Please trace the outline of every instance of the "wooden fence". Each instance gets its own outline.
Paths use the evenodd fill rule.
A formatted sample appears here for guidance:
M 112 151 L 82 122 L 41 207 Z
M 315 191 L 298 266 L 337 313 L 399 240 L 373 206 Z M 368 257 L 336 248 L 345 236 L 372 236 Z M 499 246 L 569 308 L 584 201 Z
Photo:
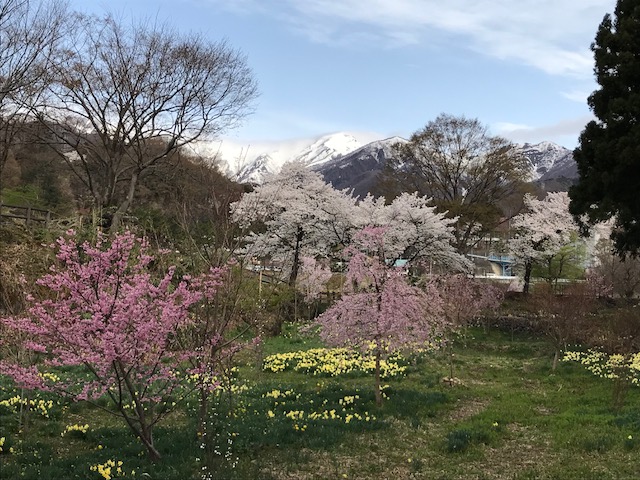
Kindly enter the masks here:
M 8 205 L 6 204 L 0 203 L 0 222 L 4 221 L 7 219 L 16 219 L 25 221 L 26 225 L 30 225 L 33 223 L 42 223 L 46 226 L 51 222 L 52 216 L 51 211 L 27 206 Z

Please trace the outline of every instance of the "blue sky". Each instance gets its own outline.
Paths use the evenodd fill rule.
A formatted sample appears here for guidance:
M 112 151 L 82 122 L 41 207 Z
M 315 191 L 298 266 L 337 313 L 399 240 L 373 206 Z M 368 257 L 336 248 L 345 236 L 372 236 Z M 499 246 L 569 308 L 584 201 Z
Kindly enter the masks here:
M 255 104 L 255 113 L 239 128 L 224 135 L 230 143 L 247 144 L 309 138 L 339 131 L 358 132 L 364 138 L 408 137 L 442 112 L 477 118 L 493 132 L 520 143 L 549 140 L 573 149 L 583 126 L 592 118 L 585 99 L 597 86 L 593 79 L 593 59 L 589 48 L 602 17 L 615 8 L 615 0 L 174 0 L 71 0 L 72 8 L 92 12 L 111 11 L 125 18 L 151 18 L 164 21 L 185 32 L 199 32 L 214 40 L 227 39 L 230 45 L 244 53 L 259 85 L 260 95 Z

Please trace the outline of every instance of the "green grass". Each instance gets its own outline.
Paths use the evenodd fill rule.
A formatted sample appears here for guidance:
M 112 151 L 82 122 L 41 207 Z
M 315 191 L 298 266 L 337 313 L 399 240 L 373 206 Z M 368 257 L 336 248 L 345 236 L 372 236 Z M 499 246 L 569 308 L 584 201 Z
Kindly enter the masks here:
M 613 411 L 611 383 L 595 377 L 574 363 L 561 363 L 555 373 L 551 371 L 553 351 L 543 340 L 529 335 L 472 329 L 455 349 L 454 375 L 459 381 L 451 385 L 440 380 L 448 375 L 448 358 L 439 353 L 411 359 L 406 377 L 386 380 L 384 406 L 376 409 L 371 376 L 350 376 L 346 378 L 313 376 L 291 371 L 275 373 L 257 371 L 255 358 L 245 357 L 238 376 L 246 386 L 237 396 L 219 398 L 207 434 L 216 439 L 209 450 L 200 450 L 195 425 L 195 400 L 156 429 L 155 438 L 163 459 L 155 464 L 148 461 L 140 444 L 118 420 L 89 405 L 55 404 L 46 418 L 32 411 L 27 426 L 20 426 L 15 412 L 0 406 L 0 437 L 7 437 L 0 458 L 2 479 L 102 479 L 90 466 L 111 459 L 121 460 L 128 479 L 133 468 L 137 477 L 163 480 L 199 478 L 204 465 L 215 479 L 331 479 L 335 478 L 392 479 L 640 479 L 640 389 L 632 388 L 621 411 Z M 263 355 L 320 347 L 318 340 L 301 337 L 289 326 L 282 336 L 265 342 Z M 67 424 L 90 424 L 88 433 L 60 436 Z M 0 389 L 0 399 L 11 397 L 15 392 Z M 40 398 L 58 400 L 43 394 Z
M 40 207 L 45 206 L 38 187 L 34 185 L 25 185 L 27 186 L 10 189 L 3 189 L 1 198 L 3 203 L 10 205 Z

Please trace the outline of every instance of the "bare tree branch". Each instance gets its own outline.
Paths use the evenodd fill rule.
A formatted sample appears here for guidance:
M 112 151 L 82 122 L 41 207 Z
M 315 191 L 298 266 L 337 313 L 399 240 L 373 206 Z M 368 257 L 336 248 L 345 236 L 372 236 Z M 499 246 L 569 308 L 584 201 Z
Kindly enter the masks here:
M 419 131 L 413 134 L 409 142 L 396 145 L 396 157 L 391 166 L 393 175 L 422 195 L 430 196 L 441 211 L 448 211 L 450 216 L 458 218 L 456 225 L 456 243 L 460 252 L 465 253 L 480 239 L 483 233 L 489 231 L 500 223 L 501 212 L 500 203 L 520 189 L 528 174 L 528 167 L 525 158 L 517 153 L 510 142 L 503 138 L 490 136 L 486 128 L 478 120 L 442 114 Z
M 0 190 L 2 186 L 2 172 L 19 133 L 26 119 L 26 111 L 22 107 L 25 97 L 36 97 L 42 85 L 55 52 L 65 32 L 68 17 L 66 2 L 56 0 L 44 1 L 20 0 L 0 0 Z
M 116 230 L 122 218 L 134 201 L 140 177 L 159 163 L 165 162 L 173 151 L 204 136 L 214 136 L 237 125 L 251 110 L 250 106 L 257 93 L 255 81 L 243 55 L 232 49 L 224 42 L 213 43 L 197 35 L 182 35 L 165 26 L 140 23 L 126 26 L 111 15 L 101 18 L 78 16 L 75 30 L 54 69 L 54 80 L 40 103 L 33 104 L 32 109 L 62 144 L 68 164 L 89 189 L 98 208 L 108 207 L 114 210 L 111 227 Z

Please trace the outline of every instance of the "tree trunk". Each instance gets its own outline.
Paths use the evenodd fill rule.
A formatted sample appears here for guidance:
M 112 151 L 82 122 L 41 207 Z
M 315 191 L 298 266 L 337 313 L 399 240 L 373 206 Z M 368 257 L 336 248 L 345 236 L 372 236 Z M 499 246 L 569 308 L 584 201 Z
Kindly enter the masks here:
M 206 427 L 208 404 L 209 394 L 203 386 L 200 390 L 199 418 L 199 429 L 198 433 L 202 435 L 206 432 Z
M 140 436 L 141 440 L 147 449 L 147 453 L 149 458 L 153 463 L 161 459 L 161 456 L 158 450 L 155 448 L 153 438 L 151 427 L 145 426 L 141 430 L 141 434 Z
M 454 371 L 453 362 L 453 341 L 452 339 L 449 343 L 449 359 L 450 375 L 449 380 L 450 386 L 453 386 Z
M 144 415 L 140 416 L 139 413 L 136 419 L 129 416 L 127 411 L 122 406 L 119 409 L 122 416 L 132 431 L 140 440 L 146 448 L 149 459 L 153 462 L 155 462 L 161 459 L 161 455 L 154 445 L 152 430 L 152 427 L 146 424 L 146 420 Z
M 117 233 L 120 227 L 121 222 L 123 217 L 127 212 L 133 202 L 134 197 L 137 186 L 138 178 L 138 173 L 134 172 L 131 178 L 129 184 L 129 188 L 125 200 L 121 202 L 117 209 L 113 215 L 109 228 L 109 232 L 113 234 Z
M 135 386 L 125 372 L 127 371 L 120 362 L 116 362 L 115 368 L 121 372 L 121 376 L 124 382 L 126 389 L 133 400 L 134 406 L 135 417 L 131 418 L 121 403 L 118 407 L 120 412 L 131 429 L 140 439 L 147 449 L 148 455 L 151 461 L 155 462 L 162 457 L 154 445 L 152 430 L 152 425 L 148 421 L 144 406 L 139 400 Z
M 616 413 L 619 413 L 624 406 L 628 390 L 629 382 L 628 384 L 627 380 L 619 376 L 613 379 L 612 398 L 613 408 Z
M 381 356 L 380 345 L 376 345 L 375 371 L 375 393 L 376 405 L 381 408 L 382 405 L 381 379 Z
M 523 294 L 527 295 L 529 293 L 531 276 L 533 264 L 531 261 L 527 261 L 525 264 L 524 284 L 523 289 Z
M 554 354 L 554 357 L 552 367 L 552 371 L 555 372 L 557 368 L 558 363 L 560 354 L 560 350 L 559 347 L 556 346 Z
M 296 283 L 297 278 L 299 269 L 300 257 L 300 253 L 301 243 L 304 236 L 304 232 L 302 226 L 298 226 L 296 234 L 296 242 L 295 246 L 293 263 L 291 272 L 289 280 L 289 286 L 294 287 Z

